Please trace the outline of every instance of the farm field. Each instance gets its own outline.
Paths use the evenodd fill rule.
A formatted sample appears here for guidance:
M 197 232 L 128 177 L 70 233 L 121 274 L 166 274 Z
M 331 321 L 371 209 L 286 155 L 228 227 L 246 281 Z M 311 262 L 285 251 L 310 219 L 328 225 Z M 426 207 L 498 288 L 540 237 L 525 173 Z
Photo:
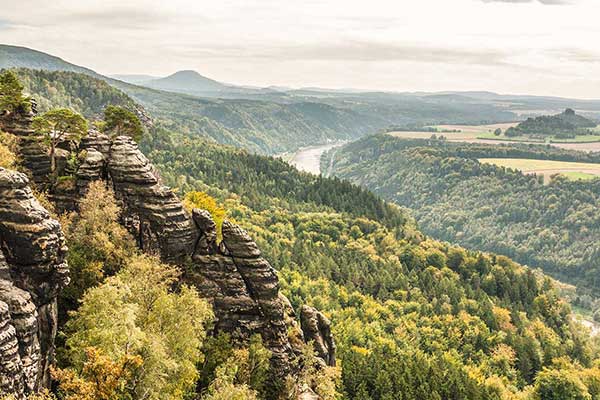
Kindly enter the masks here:
M 588 163 L 569 162 L 546 160 L 524 159 L 502 158 L 483 158 L 478 160 L 483 163 L 487 163 L 514 169 L 518 170 L 526 174 L 530 174 L 543 175 L 545 182 L 549 182 L 551 175 L 560 174 L 572 180 L 585 180 L 600 177 L 600 164 Z
M 397 131 L 389 132 L 388 135 L 401 138 L 416 139 L 429 139 L 434 133 L 438 136 L 442 135 L 449 141 L 473 143 L 501 144 L 514 143 L 548 144 L 557 147 L 573 150 L 596 152 L 600 151 L 600 134 L 594 135 L 580 136 L 573 139 L 552 139 L 547 143 L 540 141 L 536 141 L 529 138 L 508 138 L 503 135 L 495 136 L 492 132 L 498 128 L 503 131 L 518 124 L 516 121 L 515 123 L 506 123 L 474 126 L 466 125 L 437 125 L 432 127 L 441 131 L 446 130 L 450 131 L 456 130 L 461 132 L 437 132 L 409 131 Z M 600 126 L 592 130 L 600 133 Z
M 389 132 L 388 134 L 396 137 L 418 139 L 428 139 L 434 134 L 439 136 L 442 135 L 449 140 L 456 141 L 460 141 L 473 140 L 484 134 L 491 134 L 493 137 L 493 131 L 499 128 L 503 130 L 503 131 L 518 124 L 516 123 L 505 123 L 485 125 L 479 125 L 475 126 L 471 125 L 436 125 L 430 127 L 438 129 L 439 132 L 407 131 L 401 131 Z M 456 132 L 443 132 L 445 131 L 458 131 Z
M 548 137 L 546 141 L 525 136 L 521 136 L 509 137 L 504 135 L 504 134 L 497 136 L 492 133 L 488 132 L 477 136 L 478 139 L 497 141 L 523 142 L 548 143 L 591 143 L 600 142 L 600 135 L 577 135 L 576 137 L 567 139 L 561 138 Z

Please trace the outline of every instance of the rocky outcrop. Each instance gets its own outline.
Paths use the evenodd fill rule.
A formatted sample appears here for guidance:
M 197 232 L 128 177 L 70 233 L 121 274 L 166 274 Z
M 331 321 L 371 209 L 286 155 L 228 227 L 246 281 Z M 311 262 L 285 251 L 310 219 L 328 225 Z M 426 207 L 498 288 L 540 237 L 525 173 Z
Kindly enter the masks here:
M 111 142 L 109 137 L 95 130 L 91 130 L 86 137 L 83 138 L 80 144 L 80 153 L 83 158 L 77 172 L 77 190 L 80 197 L 85 194 L 90 183 L 97 180 L 105 180 L 108 178 L 107 173 L 107 162 L 110 154 Z
M 227 221 L 222 223 L 222 242 L 217 241 L 217 227 L 208 211 L 196 209 L 189 216 L 176 195 L 161 183 L 159 175 L 131 138 L 122 136 L 111 140 L 101 134 L 93 133 L 82 142 L 81 149 L 86 155 L 78 173 L 78 186 L 83 192 L 90 181 L 106 178 L 111 182 L 117 197 L 122 203 L 125 224 L 137 239 L 139 247 L 150 253 L 159 254 L 165 261 L 186 266 L 183 280 L 196 287 L 199 292 L 212 303 L 216 319 L 215 330 L 228 332 L 236 339 L 245 341 L 255 334 L 260 334 L 267 348 L 271 349 L 274 369 L 282 377 L 294 370 L 294 360 L 300 353 L 302 333 L 294 319 L 295 315 L 288 301 L 279 292 L 279 284 L 276 271 L 262 256 L 259 248 L 246 232 L 238 226 Z M 311 339 L 322 344 L 319 348 L 319 355 L 323 354 L 328 365 L 335 364 L 333 343 L 326 318 L 316 313 L 316 328 L 306 331 L 311 334 Z
M 108 173 L 117 197 L 123 202 L 126 219 L 125 223 L 138 239 L 139 247 L 150 253 L 160 254 L 165 261 L 181 264 L 193 254 L 193 249 L 197 234 L 190 216 L 184 210 L 182 204 L 172 190 L 162 184 L 158 175 L 153 166 L 139 149 L 133 139 L 125 136 L 115 138 L 110 149 L 108 164 Z
M 31 127 L 31 123 L 36 114 L 36 103 L 32 101 L 30 110 L 21 110 L 15 113 L 3 116 L 0 120 L 0 128 L 7 132 L 11 133 L 19 138 L 19 151 L 23 166 L 27 168 L 30 173 L 32 179 L 39 188 L 43 189 L 47 188 L 49 182 L 48 177 L 50 174 L 51 163 L 47 148 L 39 137 L 36 137 L 34 130 Z
M 279 297 L 279 283 L 274 269 L 262 256 L 257 246 L 244 230 L 228 221 L 223 221 L 222 232 L 223 239 L 221 247 L 216 245 L 216 225 L 206 211 L 194 210 L 194 218 L 199 234 L 191 268 L 185 277 L 187 281 L 197 287 L 201 294 L 213 303 L 216 318 L 215 329 L 231 333 L 241 340 L 247 340 L 252 334 L 260 334 L 266 346 L 273 353 L 272 361 L 276 371 L 282 376 L 291 372 L 295 354 L 289 341 L 285 315 L 285 305 Z
M 49 384 L 49 367 L 53 360 L 54 342 L 57 326 L 57 313 L 56 302 L 59 292 L 68 282 L 68 270 L 65 260 L 66 249 L 64 238 L 59 225 L 37 201 L 28 185 L 28 178 L 23 174 L 0 168 L 0 352 L 2 356 L 0 363 L 0 390 L 20 396 L 33 392 Z
M 304 338 L 306 342 L 312 342 L 318 357 L 325 361 L 325 364 L 329 366 L 336 366 L 335 354 L 336 346 L 331 331 L 331 323 L 323 314 L 314 308 L 306 305 L 302 305 L 300 316 L 302 330 L 304 334 Z
M 163 185 L 157 172 L 132 139 L 124 136 L 112 138 L 92 130 L 81 142 L 78 151 L 82 158 L 77 174 L 72 196 L 76 198 L 85 194 L 90 182 L 103 179 L 112 186 L 123 210 L 122 222 L 137 239 L 139 247 L 148 253 L 160 255 L 164 261 L 185 267 L 184 280 L 193 286 L 212 303 L 216 319 L 215 330 L 227 332 L 240 341 L 245 341 L 255 334 L 260 334 L 266 346 L 272 353 L 273 369 L 281 379 L 298 368 L 295 360 L 300 354 L 303 337 L 290 304 L 279 292 L 279 284 L 276 271 L 262 256 L 259 248 L 246 232 L 238 226 L 227 221 L 222 223 L 222 241 L 217 241 L 217 226 L 207 211 L 196 209 L 189 215 L 173 191 Z M 21 198 L 30 203 L 29 209 L 36 215 L 39 228 L 34 231 L 44 238 L 44 248 L 31 248 L 37 243 L 33 233 L 23 239 L 22 247 L 16 243 L 8 243 L 18 238 L 0 230 L 3 246 L 11 273 L 9 282 L 17 289 L 23 290 L 22 310 L 34 310 L 35 318 L 9 304 L 4 307 L 0 303 L 0 319 L 6 343 L 7 361 L 16 341 L 19 345 L 19 357 L 0 369 L 22 369 L 36 357 L 27 358 L 21 345 L 27 341 L 19 332 L 35 332 L 39 349 L 35 351 L 35 341 L 31 341 L 29 353 L 39 355 L 39 371 L 35 372 L 37 386 L 44 381 L 54 336 L 56 293 L 65 280 L 59 282 L 60 271 L 65 269 L 62 263 L 62 239 L 58 225 L 32 203 L 31 191 L 27 192 L 25 176 L 6 176 L 11 188 L 19 187 Z M 318 353 L 329 366 L 335 364 L 334 347 L 327 319 L 313 309 L 313 316 L 307 316 L 304 335 L 316 344 Z M 18 271 L 25 271 L 23 254 L 18 258 L 12 253 L 21 249 L 36 256 L 28 258 L 28 280 L 18 276 Z M 17 329 L 15 322 L 17 315 L 27 315 L 27 321 L 33 321 L 38 325 L 16 324 L 29 327 Z M 28 380 L 23 376 L 23 386 L 27 391 Z M 15 206 L 6 201 L 6 210 Z M 37 279 L 45 273 L 47 278 L 43 281 Z M 2 195 L 16 197 L 10 191 Z M 19 232 L 28 232 L 21 226 Z M 28 293 L 31 303 L 26 302 Z

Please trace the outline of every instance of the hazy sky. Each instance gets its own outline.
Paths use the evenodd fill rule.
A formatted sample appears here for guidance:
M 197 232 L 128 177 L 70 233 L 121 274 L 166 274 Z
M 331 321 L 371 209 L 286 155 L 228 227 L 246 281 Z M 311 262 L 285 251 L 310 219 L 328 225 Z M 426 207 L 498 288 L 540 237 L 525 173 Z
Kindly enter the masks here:
M 192 69 L 220 81 L 250 85 L 315 86 L 337 88 L 346 87 L 395 91 L 490 90 L 506 93 L 548 94 L 586 98 L 600 98 L 600 0 L 220 0 L 0 0 L 0 43 L 22 45 L 50 53 L 105 74 L 132 73 L 164 75 L 183 69 Z

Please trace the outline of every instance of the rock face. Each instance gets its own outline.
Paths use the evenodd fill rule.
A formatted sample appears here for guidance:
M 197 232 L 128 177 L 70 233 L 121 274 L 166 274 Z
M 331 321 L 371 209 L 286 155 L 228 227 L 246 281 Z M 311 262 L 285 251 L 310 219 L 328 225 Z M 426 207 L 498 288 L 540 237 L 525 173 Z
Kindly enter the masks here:
M 122 201 L 124 205 L 124 213 L 127 217 L 126 225 L 135 233 L 138 240 L 139 247 L 150 253 L 160 254 L 165 261 L 180 264 L 184 262 L 192 253 L 197 234 L 191 219 L 184 210 L 181 202 L 172 191 L 161 183 L 159 176 L 152 165 L 139 149 L 136 143 L 131 138 L 124 136 L 115 138 L 110 149 L 108 161 L 108 173 L 114 187 L 115 193 Z
M 301 309 L 301 325 L 305 340 L 313 343 L 315 350 L 318 356 L 325 361 L 326 365 L 331 366 L 336 366 L 335 352 L 336 348 L 334 339 L 331 333 L 331 323 L 322 313 L 312 307 L 304 305 Z
M 37 201 L 28 185 L 28 178 L 23 174 L 0 168 L 0 373 L 0 390 L 21 397 L 49 384 L 49 367 L 53 360 L 54 342 L 57 326 L 57 313 L 56 302 L 59 292 L 68 282 L 68 269 L 64 260 L 66 252 L 64 237 L 59 225 Z
M 238 226 L 225 221 L 222 228 L 223 241 L 218 244 L 216 225 L 207 211 L 195 209 L 191 216 L 187 214 L 178 198 L 170 189 L 163 185 L 156 171 L 131 138 L 122 136 L 114 139 L 107 145 L 107 138 L 101 134 L 93 133 L 80 146 L 88 153 L 78 172 L 78 186 L 82 193 L 89 182 L 106 177 L 111 182 L 117 197 L 122 203 L 125 224 L 136 238 L 140 247 L 150 253 L 159 254 L 165 261 L 180 265 L 188 265 L 184 280 L 196 287 L 201 294 L 212 302 L 216 318 L 215 330 L 228 332 L 238 339 L 247 340 L 252 334 L 260 334 L 265 344 L 273 353 L 272 362 L 282 376 L 292 371 L 292 359 L 296 356 L 289 341 L 285 313 L 285 305 L 279 296 L 279 284 L 275 271 L 262 256 L 255 242 Z
M 285 305 L 279 297 L 279 283 L 274 269 L 262 256 L 257 246 L 243 229 L 227 221 L 223 222 L 222 233 L 223 237 L 222 246 L 216 246 L 216 226 L 206 211 L 194 210 L 194 219 L 200 232 L 191 269 L 184 278 L 196 287 L 202 295 L 213 303 L 216 319 L 215 329 L 232 333 L 237 339 L 246 340 L 253 334 L 261 334 L 266 347 L 273 353 L 272 361 L 276 371 L 282 377 L 292 371 L 292 360 L 296 357 L 288 336 L 285 312 Z
M 35 137 L 33 129 L 31 127 L 31 123 L 36 113 L 36 103 L 32 101 L 31 110 L 21 110 L 20 112 L 0 118 L 0 128 L 18 137 L 19 139 L 20 155 L 22 159 L 22 164 L 30 171 L 32 179 L 39 188 L 42 189 L 47 187 L 48 177 L 50 173 L 51 163 L 47 149 L 39 138 Z

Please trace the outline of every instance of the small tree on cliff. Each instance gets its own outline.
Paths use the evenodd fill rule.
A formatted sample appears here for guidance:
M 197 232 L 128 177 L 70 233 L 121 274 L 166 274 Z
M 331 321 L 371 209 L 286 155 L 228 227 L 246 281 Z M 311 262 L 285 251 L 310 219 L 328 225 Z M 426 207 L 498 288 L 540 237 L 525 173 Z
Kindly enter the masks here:
M 56 109 L 47 112 L 35 118 L 32 125 L 37 134 L 43 137 L 50 148 L 51 168 L 51 172 L 55 174 L 56 168 L 56 159 L 55 155 L 57 145 L 61 142 L 67 140 L 78 142 L 87 132 L 87 121 L 79 114 L 68 109 Z
M 0 115 L 7 113 L 10 115 L 20 111 L 28 111 L 30 106 L 29 98 L 23 95 L 24 88 L 17 76 L 13 71 L 8 70 L 0 74 Z
M 115 136 L 125 135 L 131 137 L 138 143 L 143 134 L 143 127 L 138 117 L 132 112 L 122 107 L 110 105 L 104 110 L 105 122 L 104 131 L 112 134 Z

